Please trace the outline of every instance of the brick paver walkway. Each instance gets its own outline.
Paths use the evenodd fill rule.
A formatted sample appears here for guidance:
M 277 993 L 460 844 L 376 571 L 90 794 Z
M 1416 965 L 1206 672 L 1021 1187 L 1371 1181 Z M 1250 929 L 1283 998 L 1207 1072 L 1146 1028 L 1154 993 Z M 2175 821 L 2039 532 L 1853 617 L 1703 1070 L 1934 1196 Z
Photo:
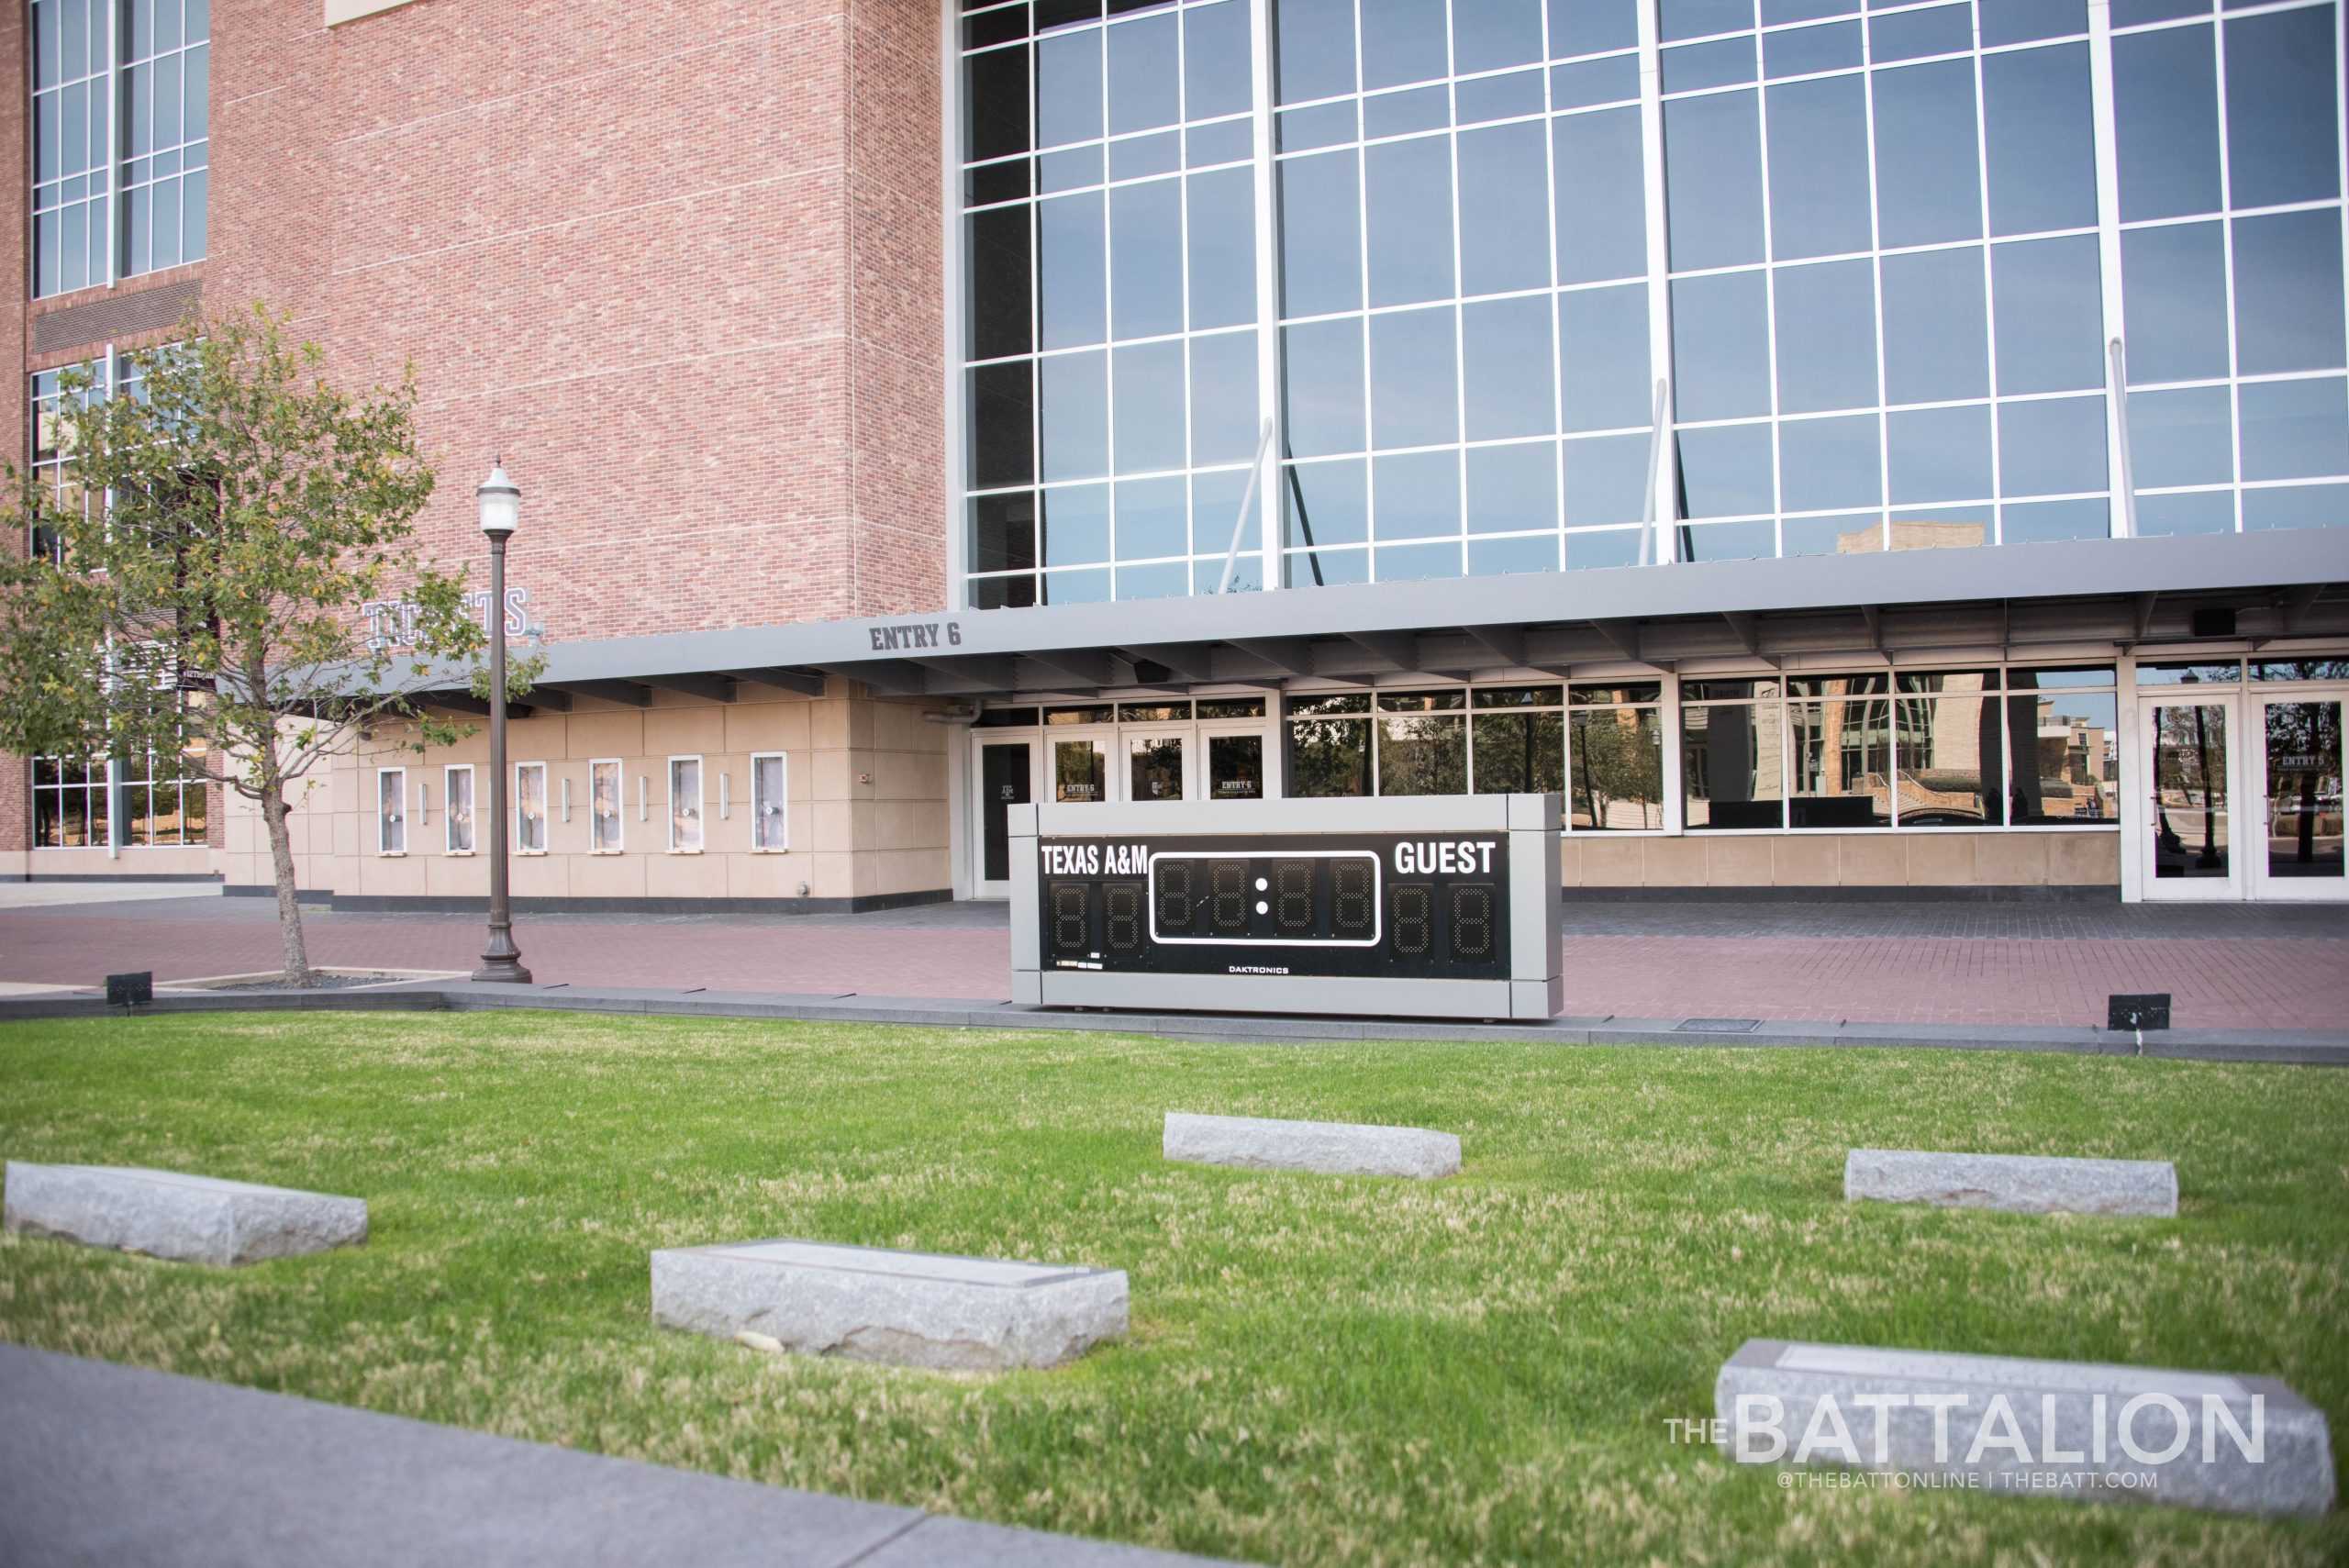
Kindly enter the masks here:
M 1569 1015 L 1653 1018 L 1720 1016 L 1776 1019 L 1965 1024 L 2101 1024 L 2112 991 L 2171 991 L 2179 1028 L 2340 1029 L 2349 1018 L 2349 908 L 1739 904 L 1575 906 L 1564 945 Z M 517 929 L 527 962 L 541 983 L 975 998 L 1008 997 L 1008 920 L 1002 905 L 953 905 L 849 917 L 523 917 Z M 95 984 L 109 971 L 152 969 L 160 981 L 274 968 L 278 951 L 273 906 L 262 900 L 213 898 L 0 910 L 0 981 Z M 484 935 L 478 916 L 311 912 L 306 922 L 315 962 L 463 972 L 473 967 Z

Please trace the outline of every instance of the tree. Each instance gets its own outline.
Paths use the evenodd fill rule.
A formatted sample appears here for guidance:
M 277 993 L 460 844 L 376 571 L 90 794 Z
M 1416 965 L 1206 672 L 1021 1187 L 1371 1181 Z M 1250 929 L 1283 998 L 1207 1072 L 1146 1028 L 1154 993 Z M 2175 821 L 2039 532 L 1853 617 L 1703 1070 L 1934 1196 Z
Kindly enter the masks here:
M 455 742 L 464 730 L 418 706 L 421 693 L 465 682 L 485 695 L 484 630 L 471 613 L 463 580 L 419 562 L 412 525 L 434 490 L 434 473 L 417 450 L 413 370 L 395 387 L 351 395 L 327 383 L 317 346 L 289 340 L 285 318 L 258 305 L 247 315 L 186 322 L 183 341 L 125 358 L 128 395 L 109 395 L 84 373 L 70 373 L 53 417 L 70 483 L 56 488 L 7 463 L 8 526 L 39 548 L 0 552 L 0 751 L 71 758 L 201 755 L 217 761 L 223 784 L 260 807 L 271 850 L 287 984 L 313 984 L 295 892 L 288 790 L 318 787 L 310 773 L 369 726 L 404 726 L 413 751 Z M 372 635 L 361 606 L 398 595 L 401 647 Z M 525 694 L 540 661 L 514 663 L 509 694 Z

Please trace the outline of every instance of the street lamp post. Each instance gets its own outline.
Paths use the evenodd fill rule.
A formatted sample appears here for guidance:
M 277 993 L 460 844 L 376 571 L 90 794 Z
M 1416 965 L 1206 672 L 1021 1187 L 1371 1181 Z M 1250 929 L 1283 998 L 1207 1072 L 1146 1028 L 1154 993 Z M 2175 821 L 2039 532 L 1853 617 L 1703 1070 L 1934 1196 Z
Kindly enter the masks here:
M 490 893 L 487 945 L 473 981 L 530 984 L 532 975 L 519 962 L 520 953 L 512 938 L 509 894 L 507 796 L 507 697 L 505 607 L 505 560 L 507 542 L 518 523 L 519 492 L 502 468 L 502 460 L 494 463 L 493 473 L 477 489 L 480 526 L 491 544 L 490 600 L 487 617 L 490 653 L 490 778 L 488 839 Z

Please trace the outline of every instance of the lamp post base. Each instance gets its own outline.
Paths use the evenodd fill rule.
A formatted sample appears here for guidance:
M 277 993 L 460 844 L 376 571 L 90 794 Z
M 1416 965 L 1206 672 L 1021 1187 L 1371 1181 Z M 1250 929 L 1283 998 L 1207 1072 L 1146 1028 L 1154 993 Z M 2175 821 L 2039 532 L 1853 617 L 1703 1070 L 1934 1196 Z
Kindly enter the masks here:
M 468 977 L 474 982 L 532 984 L 531 973 L 520 964 L 518 949 L 515 947 L 503 926 L 493 929 L 489 948 L 482 953 L 482 965 Z

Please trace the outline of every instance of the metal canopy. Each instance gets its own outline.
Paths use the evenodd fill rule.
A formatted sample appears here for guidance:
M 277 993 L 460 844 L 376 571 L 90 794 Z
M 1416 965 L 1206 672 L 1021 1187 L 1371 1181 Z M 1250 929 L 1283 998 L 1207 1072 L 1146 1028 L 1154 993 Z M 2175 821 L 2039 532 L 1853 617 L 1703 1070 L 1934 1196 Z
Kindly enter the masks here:
M 550 644 L 542 689 L 640 703 L 654 689 L 730 694 L 735 681 L 755 681 L 814 695 L 826 673 L 861 681 L 880 695 L 946 697 L 1230 685 L 1276 687 L 1325 681 L 1372 684 L 1515 672 L 1530 676 L 1938 661 L 2096 651 L 2189 639 L 2197 609 L 2233 609 L 2238 640 L 2349 636 L 2349 528 L 2187 538 L 2110 540 L 1628 568 L 988 611 L 940 612 Z

